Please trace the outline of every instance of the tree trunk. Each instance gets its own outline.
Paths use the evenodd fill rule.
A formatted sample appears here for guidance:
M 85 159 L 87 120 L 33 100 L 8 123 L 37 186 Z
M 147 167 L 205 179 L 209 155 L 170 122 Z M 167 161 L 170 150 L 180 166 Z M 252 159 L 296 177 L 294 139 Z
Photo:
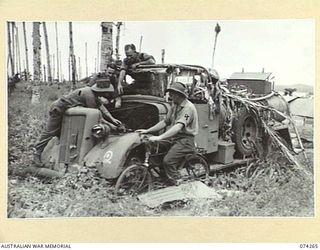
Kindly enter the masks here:
M 12 38 L 12 52 L 13 68 L 13 75 L 15 75 L 16 71 L 15 65 L 16 61 L 15 54 L 15 27 L 14 29 L 15 25 L 15 22 L 11 22 Z
M 161 52 L 161 63 L 164 64 L 165 58 L 165 49 L 162 49 Z
M 29 78 L 29 66 L 28 53 L 28 49 L 26 35 L 26 31 L 25 22 L 23 22 L 23 26 L 24 42 L 25 46 L 26 66 L 26 79 L 27 81 L 31 80 Z
M 69 22 L 69 31 L 70 43 L 69 47 L 70 51 L 71 69 L 72 85 L 71 89 L 73 90 L 76 89 L 76 82 L 75 75 L 76 71 L 75 58 L 74 54 L 73 39 L 72 22 Z
M 71 57 L 69 54 L 68 63 L 68 75 L 69 79 L 68 77 L 69 80 L 69 84 L 71 81 Z
M 56 38 L 56 53 L 57 65 L 56 63 L 57 76 L 58 82 L 60 78 L 58 77 L 60 76 L 59 71 L 59 53 L 58 38 L 58 33 L 57 26 L 57 22 L 55 22 L 55 26 Z
M 109 64 L 112 62 L 113 42 L 113 38 L 112 34 L 113 28 L 113 23 L 111 22 L 102 22 L 101 25 L 102 29 L 101 46 L 101 52 L 100 65 L 100 69 L 98 70 L 102 71 L 106 69 L 108 64 Z M 98 65 L 97 63 L 97 68 L 99 68 L 99 63 Z M 98 59 L 97 62 L 98 63 Z
M 9 22 L 7 22 L 7 26 L 8 38 L 8 57 L 10 65 L 11 71 L 11 76 L 15 75 L 14 74 L 14 65 L 12 52 L 11 35 L 10 27 L 11 23 Z
M 59 69 L 61 81 L 63 81 L 62 67 L 61 58 L 61 51 L 59 51 Z
M 98 40 L 97 45 L 97 72 L 100 72 L 101 69 L 99 67 L 100 64 L 98 63 L 101 62 L 101 58 L 99 62 L 100 52 L 100 43 Z
M 139 51 L 141 54 L 142 46 L 143 36 L 141 34 L 140 38 L 139 47 Z
M 17 70 L 20 75 L 21 73 L 21 63 L 20 52 L 19 37 L 18 28 L 16 25 L 15 29 L 16 27 L 16 46 L 17 62 Z
M 86 77 L 88 77 L 88 71 L 87 56 L 87 41 L 85 44 L 85 59 L 86 73 Z
M 46 76 L 46 67 L 44 63 L 43 66 L 43 82 L 46 82 L 47 77 Z
M 120 30 L 121 32 L 120 28 L 122 24 L 122 22 L 117 22 L 117 29 L 116 42 L 116 46 L 115 50 L 116 54 L 116 60 L 120 60 L 119 48 L 120 38 Z
M 41 76 L 41 50 L 40 29 L 40 22 L 33 22 L 33 31 L 32 35 L 33 41 L 33 69 L 34 67 L 33 74 L 33 79 L 32 94 L 32 98 L 31 103 L 35 104 L 40 102 L 40 98 L 39 87 Z
M 53 67 L 53 75 L 52 73 L 53 80 L 53 84 L 55 81 L 55 77 L 56 69 L 56 65 L 55 54 L 52 55 L 52 59 L 53 65 L 52 63 Z
M 45 40 L 46 53 L 47 59 L 47 71 L 48 81 L 51 85 L 52 82 L 51 67 L 50 57 L 49 48 L 49 46 L 47 31 L 46 24 L 47 23 L 43 22 L 43 29 Z
M 79 81 L 82 77 L 81 70 L 81 61 L 79 56 L 78 59 L 78 73 Z

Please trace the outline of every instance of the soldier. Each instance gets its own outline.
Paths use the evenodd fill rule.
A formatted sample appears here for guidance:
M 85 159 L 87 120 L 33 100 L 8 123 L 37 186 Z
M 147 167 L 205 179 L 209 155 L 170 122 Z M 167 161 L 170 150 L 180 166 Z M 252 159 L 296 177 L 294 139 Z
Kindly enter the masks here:
M 60 98 L 51 104 L 49 114 L 49 118 L 47 122 L 46 129 L 42 133 L 38 142 L 35 146 L 36 152 L 34 158 L 34 162 L 36 166 L 41 167 L 44 165 L 41 161 L 41 154 L 48 143 L 52 137 L 60 135 L 61 125 L 63 115 L 68 108 L 79 106 L 91 108 L 98 108 L 102 112 L 103 118 L 107 119 L 107 121 L 103 120 L 106 123 L 113 129 L 122 124 L 119 120 L 115 119 L 109 112 L 104 105 L 113 97 L 114 88 L 110 82 L 110 78 L 107 77 L 103 78 L 97 78 L 95 84 L 91 87 L 86 87 L 78 89 L 74 91 L 67 95 Z
M 128 44 L 126 45 L 125 46 L 125 51 L 126 57 L 123 61 L 121 66 L 117 89 L 118 93 L 121 94 L 123 93 L 123 85 L 122 85 L 125 79 L 125 75 L 131 70 L 137 69 L 136 68 L 140 65 L 142 65 L 155 64 L 155 60 L 153 56 L 145 53 L 140 53 L 136 51 L 136 48 L 134 44 Z M 117 102 L 116 104 L 116 108 L 121 106 L 121 102 Z
M 179 167 L 186 154 L 195 152 L 195 144 L 194 140 L 195 136 L 198 132 L 198 115 L 195 106 L 187 99 L 186 86 L 180 82 L 174 82 L 167 90 L 172 101 L 172 106 L 165 119 L 148 129 L 141 129 L 136 131 L 142 134 L 153 133 L 159 131 L 172 124 L 172 127 L 162 134 L 158 136 L 152 136 L 148 139 L 152 142 L 160 141 L 165 139 L 169 139 L 173 142 L 170 149 L 164 158 L 163 162 L 164 168 L 164 176 L 170 184 L 177 184 L 179 177 L 178 167 Z

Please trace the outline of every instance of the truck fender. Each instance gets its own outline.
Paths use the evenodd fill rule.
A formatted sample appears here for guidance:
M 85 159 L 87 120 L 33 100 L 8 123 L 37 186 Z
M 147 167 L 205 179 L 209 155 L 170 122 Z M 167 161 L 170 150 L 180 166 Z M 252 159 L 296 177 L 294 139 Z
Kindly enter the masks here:
M 123 170 L 125 162 L 128 156 L 132 149 L 141 144 L 139 133 L 130 133 L 123 135 L 109 136 L 106 140 L 108 141 L 99 143 L 85 156 L 84 161 L 86 166 L 96 166 L 98 171 L 102 177 L 109 179 L 113 179 L 118 177 Z

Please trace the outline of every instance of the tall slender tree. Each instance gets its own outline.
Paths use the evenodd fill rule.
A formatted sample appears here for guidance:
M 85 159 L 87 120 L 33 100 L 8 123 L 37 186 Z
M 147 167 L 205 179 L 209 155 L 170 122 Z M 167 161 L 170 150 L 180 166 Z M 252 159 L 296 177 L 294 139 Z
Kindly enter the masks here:
M 60 50 L 59 53 L 59 69 L 61 81 L 63 80 L 62 69 L 61 53 L 61 52 Z
M 99 66 L 100 64 L 98 63 L 101 62 L 101 58 L 99 62 L 100 53 L 100 43 L 98 40 L 97 45 L 97 72 L 99 72 L 101 70 Z
M 39 103 L 40 101 L 39 85 L 41 80 L 41 50 L 40 29 L 40 22 L 33 22 L 33 31 L 32 35 L 33 41 L 33 79 L 32 94 L 32 98 L 31 102 L 34 104 Z
M 122 22 L 117 22 L 116 27 L 117 27 L 116 42 L 115 55 L 116 53 L 116 60 L 120 60 L 119 47 L 120 39 L 120 35 Z
M 164 64 L 165 58 L 165 49 L 162 49 L 161 52 L 161 63 Z
M 17 72 L 21 74 L 21 63 L 20 52 L 20 48 L 19 37 L 18 26 L 14 27 L 16 28 L 16 48 L 17 64 Z
M 29 67 L 28 52 L 27 40 L 26 35 L 26 29 L 25 22 L 23 22 L 23 30 L 24 38 L 25 52 L 26 68 L 26 79 L 27 81 L 30 80 L 29 77 Z
M 13 75 L 15 74 L 16 70 L 16 64 L 15 49 L 15 22 L 11 22 L 11 27 L 12 33 L 11 31 L 12 43 L 12 52 L 13 68 Z
M 55 22 L 55 26 L 56 38 L 56 56 L 57 62 L 56 66 L 57 76 L 58 82 L 60 78 L 58 77 L 60 76 L 59 71 L 59 50 L 58 37 L 58 33 L 57 22 Z
M 43 64 L 43 82 L 46 82 L 47 78 L 46 75 L 46 66 L 47 65 Z
M 82 76 L 81 71 L 81 61 L 79 56 L 78 59 L 78 79 L 80 80 Z
M 141 52 L 142 48 L 143 37 L 141 34 L 140 38 L 139 47 L 139 52 Z
M 69 79 L 68 77 L 69 81 L 70 84 L 71 80 L 71 58 L 69 55 L 68 62 L 68 72 L 69 76 L 68 74 Z
M 72 86 L 71 88 L 73 91 L 76 87 L 76 81 L 75 77 L 76 69 L 76 65 L 74 53 L 73 38 L 72 22 L 69 22 L 69 34 L 70 42 L 69 49 L 70 53 L 71 69 Z
M 211 68 L 214 69 L 214 63 L 215 53 L 217 41 L 218 34 L 220 33 L 221 29 L 221 28 L 218 23 L 217 23 L 215 27 L 215 37 L 213 50 L 212 57 L 212 64 Z
M 11 76 L 15 75 L 14 74 L 14 65 L 12 51 L 11 33 L 11 23 L 9 22 L 7 22 L 7 28 L 8 44 L 8 58 L 10 66 L 11 72 Z
M 51 66 L 50 58 L 49 47 L 48 36 L 47 31 L 46 24 L 45 22 L 41 23 L 43 24 L 43 29 L 45 41 L 46 52 L 47 62 L 47 70 L 48 82 L 51 83 L 52 83 Z
M 102 29 L 101 42 L 100 65 L 99 63 L 99 59 L 97 59 L 97 66 L 98 70 L 104 70 L 107 68 L 107 64 L 111 63 L 112 62 L 113 42 L 113 23 L 111 22 L 102 22 L 101 25 Z
M 86 73 L 86 77 L 88 77 L 88 71 L 87 56 L 87 41 L 85 44 L 85 61 Z
M 55 73 L 55 67 L 56 69 L 55 62 L 56 62 L 55 59 L 55 55 L 53 52 L 52 57 L 52 65 L 53 69 L 52 70 L 52 75 L 54 79 Z

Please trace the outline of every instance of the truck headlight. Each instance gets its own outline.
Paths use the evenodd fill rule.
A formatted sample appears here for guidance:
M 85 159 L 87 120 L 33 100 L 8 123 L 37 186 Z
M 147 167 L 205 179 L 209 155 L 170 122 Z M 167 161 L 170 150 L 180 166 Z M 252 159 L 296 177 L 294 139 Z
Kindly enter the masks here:
M 111 130 L 109 126 L 105 124 L 96 124 L 98 125 L 94 125 L 91 130 L 92 136 L 99 139 L 102 138 L 107 137 L 109 135 L 110 131 Z

